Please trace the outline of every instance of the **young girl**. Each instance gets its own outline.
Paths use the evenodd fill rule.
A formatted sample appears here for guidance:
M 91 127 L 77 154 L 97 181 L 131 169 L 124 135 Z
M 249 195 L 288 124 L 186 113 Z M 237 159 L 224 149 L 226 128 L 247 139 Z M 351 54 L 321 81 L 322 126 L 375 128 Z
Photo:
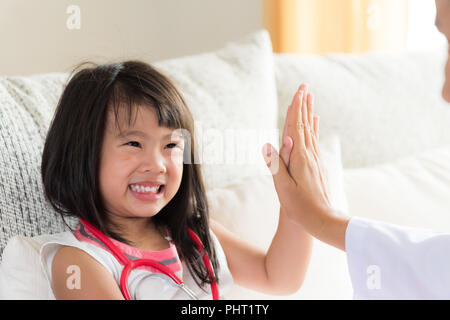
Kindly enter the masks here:
M 183 98 L 170 80 L 150 65 L 136 60 L 82 68 L 72 76 L 61 97 L 47 135 L 42 158 L 42 177 L 46 198 L 62 217 L 78 218 L 77 229 L 59 234 L 56 240 L 45 243 L 41 249 L 42 266 L 47 277 L 51 296 L 57 299 L 199 299 L 224 298 L 233 283 L 271 294 L 288 294 L 297 291 L 302 284 L 309 261 L 312 240 L 301 227 L 290 222 L 281 209 L 277 232 L 267 253 L 241 240 L 209 218 L 208 205 L 199 165 L 194 163 L 195 148 L 193 119 Z

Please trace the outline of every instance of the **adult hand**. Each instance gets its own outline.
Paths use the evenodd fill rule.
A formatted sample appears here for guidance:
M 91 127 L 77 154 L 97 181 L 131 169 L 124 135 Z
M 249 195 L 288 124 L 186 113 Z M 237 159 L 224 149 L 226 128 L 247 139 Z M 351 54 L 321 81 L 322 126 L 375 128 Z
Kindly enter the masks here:
M 282 146 L 279 155 L 272 145 L 266 144 L 263 149 L 263 154 L 273 177 L 275 186 L 281 206 L 292 220 L 301 225 L 312 235 L 322 241 L 339 248 L 345 251 L 345 232 L 349 219 L 332 207 L 330 201 L 326 173 L 322 163 L 318 138 L 319 118 L 313 115 L 313 96 L 307 92 L 307 86 L 303 83 L 295 94 L 292 102 L 288 109 L 283 132 Z

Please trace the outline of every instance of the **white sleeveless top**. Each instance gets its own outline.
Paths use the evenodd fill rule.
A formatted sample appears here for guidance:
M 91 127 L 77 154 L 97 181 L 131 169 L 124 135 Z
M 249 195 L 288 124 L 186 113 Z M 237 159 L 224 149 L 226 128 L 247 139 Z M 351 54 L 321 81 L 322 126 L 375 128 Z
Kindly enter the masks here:
M 75 233 L 68 231 L 54 235 L 56 238 L 43 244 L 40 251 L 41 265 L 48 281 L 50 297 L 55 300 L 52 288 L 52 261 L 58 249 L 62 246 L 71 246 L 79 248 L 93 257 L 111 273 L 119 285 L 122 271 L 124 267 L 105 246 L 93 236 L 84 226 L 80 223 Z M 132 299 L 139 300 L 147 300 L 162 299 L 166 300 L 177 299 L 192 299 L 175 284 L 169 277 L 154 270 L 150 267 L 140 267 L 131 271 L 128 278 L 128 289 Z M 166 237 L 170 244 L 170 248 L 159 251 L 146 251 L 135 248 L 111 238 L 108 238 L 131 260 L 143 258 L 156 260 L 170 268 L 198 298 L 203 300 L 212 299 L 211 285 L 207 284 L 202 288 L 197 285 L 184 261 L 180 261 L 175 245 L 171 239 Z M 225 299 L 233 284 L 233 280 L 227 265 L 227 261 L 222 248 L 214 233 L 210 230 L 211 237 L 214 245 L 219 264 L 219 281 L 218 286 L 220 299 Z M 73 274 L 69 270 L 67 278 Z

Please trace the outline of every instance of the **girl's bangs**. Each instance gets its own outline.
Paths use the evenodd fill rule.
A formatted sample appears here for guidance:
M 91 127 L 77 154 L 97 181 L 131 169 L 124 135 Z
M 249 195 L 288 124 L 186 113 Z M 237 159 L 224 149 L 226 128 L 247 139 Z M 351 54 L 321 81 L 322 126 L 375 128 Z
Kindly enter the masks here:
M 189 126 L 181 110 L 183 106 L 159 92 L 152 92 L 152 90 L 141 87 L 138 91 L 134 88 L 126 88 L 119 80 L 115 83 L 108 101 L 108 111 L 114 111 L 115 127 L 121 132 L 119 117 L 126 122 L 129 127 L 134 126 L 139 112 L 138 113 L 140 107 L 152 108 L 156 113 L 159 126 L 176 129 L 189 127 Z M 121 117 L 125 116 L 125 119 Z

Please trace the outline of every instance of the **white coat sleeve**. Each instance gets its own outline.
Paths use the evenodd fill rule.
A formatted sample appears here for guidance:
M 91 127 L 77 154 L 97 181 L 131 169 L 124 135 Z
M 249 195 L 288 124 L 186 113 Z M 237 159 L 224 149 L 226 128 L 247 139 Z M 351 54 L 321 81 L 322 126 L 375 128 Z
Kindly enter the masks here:
M 356 217 L 352 217 L 348 225 L 345 236 L 348 267 L 354 291 L 354 299 L 450 299 L 450 234 L 434 232 L 429 230 L 397 226 L 392 224 Z

